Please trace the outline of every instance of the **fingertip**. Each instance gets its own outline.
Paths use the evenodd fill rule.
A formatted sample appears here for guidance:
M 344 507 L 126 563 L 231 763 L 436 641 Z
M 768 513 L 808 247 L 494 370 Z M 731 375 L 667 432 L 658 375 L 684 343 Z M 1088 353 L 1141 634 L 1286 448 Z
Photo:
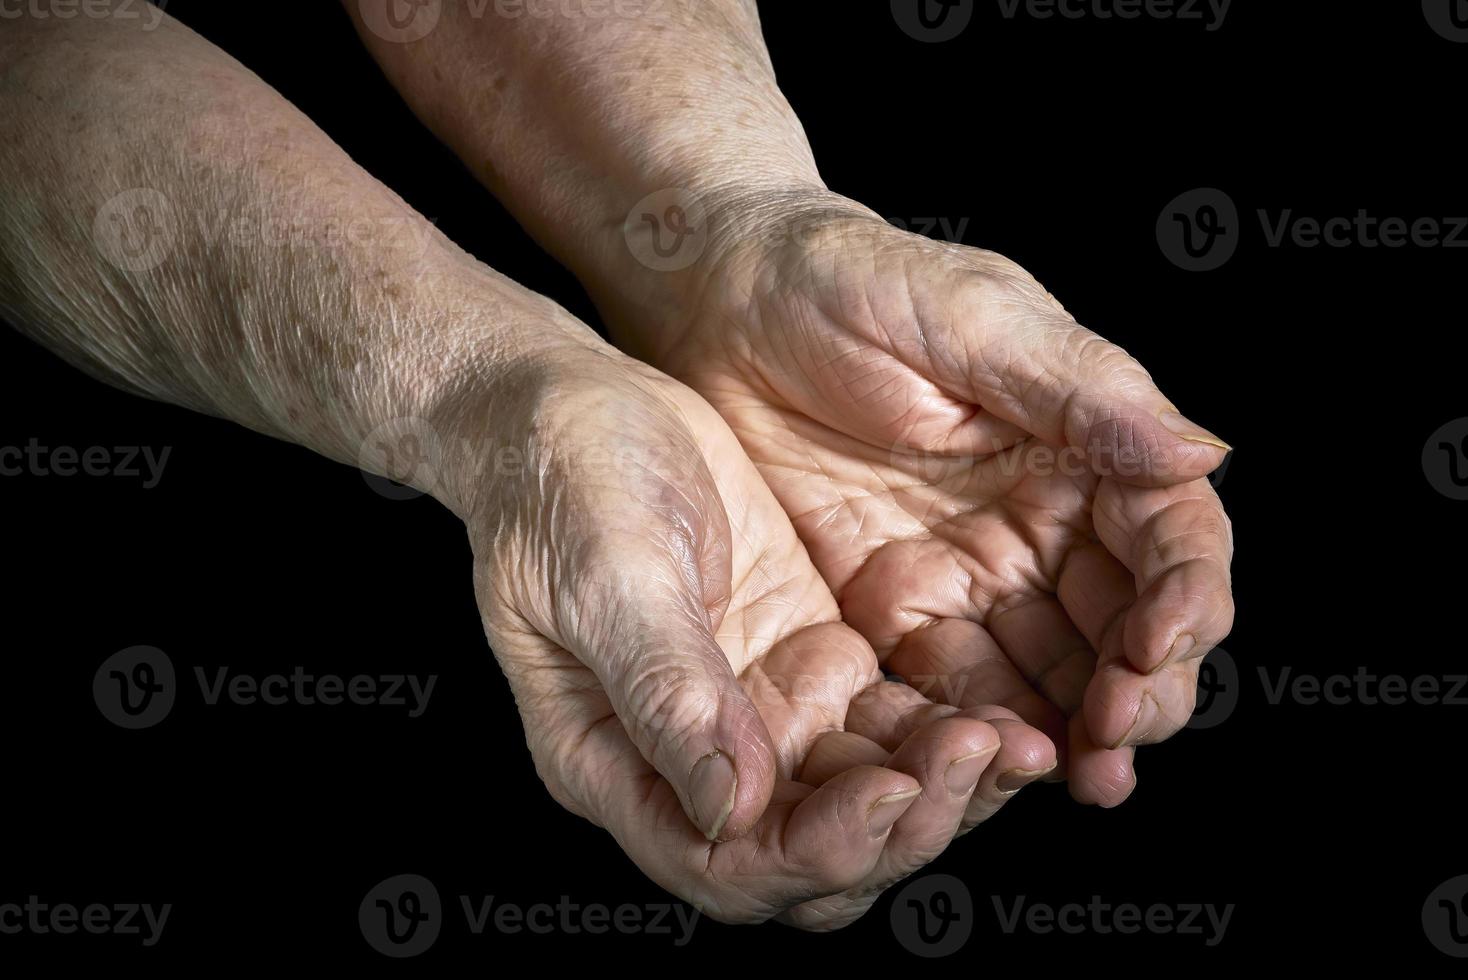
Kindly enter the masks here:
M 1104 809 L 1111 809 L 1126 801 L 1135 789 L 1136 776 L 1129 757 L 1125 763 L 1106 761 L 1104 771 L 1073 773 L 1068 783 L 1073 800 L 1084 805 L 1094 805 Z
M 1104 795 L 1095 801 L 1095 805 L 1102 809 L 1112 809 L 1127 801 L 1136 789 L 1137 781 L 1136 773 L 1134 768 L 1130 768 L 1127 780 L 1124 784 L 1118 784 L 1109 795 Z
M 1059 755 L 1055 743 L 1042 732 L 1029 726 L 1014 725 L 1006 728 L 1001 761 L 1005 768 L 1001 774 L 1033 774 L 1033 779 L 1042 779 L 1054 771 L 1059 763 Z
M 996 728 L 988 722 L 972 718 L 950 717 L 938 722 L 933 737 L 942 749 L 933 753 L 931 769 L 923 783 L 936 793 L 940 785 L 944 796 L 952 798 L 965 798 L 971 795 L 977 787 L 983 775 L 1003 748 L 1003 740 Z M 941 783 L 935 778 L 941 776 Z
M 833 893 L 853 886 L 869 872 L 881 854 L 890 829 L 920 795 L 922 787 L 915 778 L 883 767 L 862 765 L 833 777 L 798 806 L 786 829 L 782 852 L 789 867 L 800 869 L 811 895 Z
M 1154 414 L 1139 408 L 1113 409 L 1090 427 L 1086 434 L 1087 453 L 1097 474 L 1127 485 L 1154 488 L 1191 482 L 1208 476 L 1222 465 L 1233 448 L 1211 434 L 1201 435 L 1189 430 L 1188 435 L 1174 431 L 1167 422 L 1168 416 L 1182 417 L 1167 410 Z
M 940 720 L 939 725 L 945 728 L 951 727 L 951 738 L 956 746 L 962 746 L 962 758 L 971 758 L 982 755 L 993 756 L 1001 750 L 1004 744 L 1004 739 L 995 724 L 988 720 L 961 716 L 951 716 Z
M 731 749 L 717 748 L 696 761 L 689 775 L 690 798 L 694 811 L 690 816 L 709 840 L 726 841 L 743 837 L 753 830 L 768 807 L 778 778 L 775 751 L 766 726 L 751 702 L 745 701 L 746 710 L 724 710 L 721 714 L 715 736 L 717 744 Z
M 1135 789 L 1136 779 L 1133 748 L 1108 749 L 1099 747 L 1091 738 L 1082 719 L 1073 719 L 1068 785 L 1073 799 L 1082 804 L 1111 808 L 1125 801 Z

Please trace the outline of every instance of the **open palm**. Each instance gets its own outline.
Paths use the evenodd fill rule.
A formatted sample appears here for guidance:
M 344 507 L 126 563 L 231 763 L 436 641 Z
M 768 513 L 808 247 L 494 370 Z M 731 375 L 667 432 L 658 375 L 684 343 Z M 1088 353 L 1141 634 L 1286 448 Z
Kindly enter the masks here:
M 523 465 L 497 466 L 492 453 L 465 478 L 479 598 L 488 635 L 514 691 L 537 768 L 559 802 L 605 827 L 649 876 L 724 921 L 758 921 L 777 914 L 805 928 L 838 928 L 862 914 L 885 886 L 935 858 L 956 834 L 986 819 L 1018 788 L 1006 774 L 1054 765 L 1053 745 L 1011 711 L 986 704 L 958 712 L 884 682 L 871 647 L 847 625 L 783 512 L 720 416 L 688 388 L 612 351 L 572 349 L 561 351 L 515 414 L 466 411 L 466 446 L 482 444 L 474 429 L 485 417 L 526 435 Z
M 1132 746 L 1168 737 L 1192 712 L 1199 659 L 1231 628 L 1231 527 L 1206 477 L 1228 448 L 1183 418 L 1127 353 L 1082 328 L 1022 269 L 996 254 L 908 235 L 849 202 L 824 200 L 806 206 L 764 210 L 762 228 L 727 226 L 714 236 L 692 300 L 663 336 L 656 356 L 664 367 L 705 396 L 728 421 L 789 516 L 841 607 L 842 617 L 870 642 L 886 667 L 933 698 L 959 705 L 1004 704 L 1055 739 L 1076 799 L 1113 806 L 1133 788 Z

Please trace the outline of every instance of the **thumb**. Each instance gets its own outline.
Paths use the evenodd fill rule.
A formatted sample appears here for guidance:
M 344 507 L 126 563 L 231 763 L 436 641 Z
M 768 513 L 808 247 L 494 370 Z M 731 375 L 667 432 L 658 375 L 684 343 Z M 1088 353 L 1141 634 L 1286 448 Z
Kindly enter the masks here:
M 709 840 L 737 838 L 751 829 L 767 807 L 776 781 L 775 752 L 766 725 L 750 697 L 746 694 L 700 608 L 642 595 L 615 615 L 623 626 L 586 644 L 577 654 L 597 674 L 617 716 L 631 741 L 675 790 L 688 817 Z
M 970 365 L 970 378 L 980 403 L 996 415 L 1023 428 L 1055 446 L 1067 446 L 1084 455 L 1095 472 L 1134 486 L 1167 486 L 1203 478 L 1219 466 L 1232 447 L 1211 432 L 1188 419 L 1158 388 L 1148 372 L 1123 349 L 1081 326 L 1056 305 L 1046 304 L 1039 316 L 1033 304 L 1025 303 L 1023 311 L 1008 303 L 987 319 L 1000 328 L 985 338 Z M 988 356 L 988 350 L 1008 352 L 1001 356 Z

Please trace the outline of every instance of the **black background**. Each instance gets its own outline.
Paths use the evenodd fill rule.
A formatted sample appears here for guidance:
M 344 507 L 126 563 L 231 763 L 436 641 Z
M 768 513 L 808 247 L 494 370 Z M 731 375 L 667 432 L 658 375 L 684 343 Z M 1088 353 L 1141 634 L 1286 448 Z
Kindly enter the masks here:
M 889 923 L 891 893 L 859 924 L 830 936 L 700 922 L 689 948 L 654 935 L 468 934 L 456 897 L 493 895 L 503 902 L 658 903 L 668 901 L 600 831 L 559 809 L 534 775 L 510 695 L 485 645 L 472 596 L 468 542 L 454 518 L 429 500 L 386 500 L 357 472 L 222 422 L 126 396 L 90 380 L 9 331 L 0 333 L 0 445 L 172 447 L 164 478 L 154 490 L 124 478 L 0 477 L 8 608 L 0 751 L 6 775 L 0 901 L 173 903 L 173 913 L 156 948 L 119 936 L 0 936 L 0 962 L 91 954 L 122 962 L 394 965 L 366 945 L 355 920 L 360 899 L 381 878 L 410 871 L 432 879 L 449 909 L 443 936 L 414 966 L 511 968 L 590 955 L 606 966 L 720 969 L 738 952 L 774 968 L 869 970 L 1097 965 L 1203 967 L 1251 962 L 1278 949 L 1316 966 L 1345 965 L 1382 952 L 1442 973 L 1458 965 L 1428 944 L 1420 919 L 1427 893 L 1468 868 L 1461 842 L 1462 706 L 1268 703 L 1258 673 L 1464 673 L 1461 638 L 1464 508 L 1431 488 L 1420 461 L 1428 436 L 1464 409 L 1461 289 L 1468 252 L 1447 249 L 1267 248 L 1254 211 L 1439 218 L 1464 214 L 1461 93 L 1468 50 L 1433 33 L 1416 2 L 1365 5 L 1238 2 L 1215 33 L 1196 22 L 1005 19 L 988 0 L 959 39 L 922 45 L 897 28 L 886 0 L 760 5 L 781 83 L 805 122 L 828 183 L 893 218 L 966 220 L 964 242 L 1003 251 L 1029 268 L 1085 323 L 1138 355 L 1182 410 L 1238 446 L 1218 488 L 1236 524 L 1238 627 L 1223 645 L 1239 666 L 1238 708 L 1225 724 L 1140 751 L 1135 795 L 1113 812 L 1073 805 L 1062 786 L 1032 787 L 929 869 L 961 877 L 973 896 L 974 934 L 960 953 L 929 965 L 904 950 Z M 168 9 L 250 66 L 451 237 L 502 271 L 596 321 L 574 281 L 545 257 L 398 102 L 334 4 L 175 2 Z M 427 714 L 361 707 L 205 708 L 190 691 L 194 666 L 235 670 L 439 674 Z M 1207 949 L 1201 936 L 1002 933 L 991 901 L 1237 904 L 1224 942 Z M 89 688 L 106 656 L 137 643 L 165 649 L 188 684 L 169 718 L 152 730 L 124 732 L 101 717 Z M 1239 253 L 1218 272 L 1185 273 L 1160 252 L 1154 225 L 1169 200 L 1197 186 L 1225 189 L 1245 217 Z

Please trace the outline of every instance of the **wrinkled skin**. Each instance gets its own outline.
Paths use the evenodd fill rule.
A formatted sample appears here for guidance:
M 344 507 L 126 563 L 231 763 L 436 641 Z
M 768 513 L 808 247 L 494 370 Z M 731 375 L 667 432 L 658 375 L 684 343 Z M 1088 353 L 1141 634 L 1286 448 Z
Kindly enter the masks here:
M 905 685 L 884 682 L 871 647 L 839 619 L 839 609 L 779 506 L 718 414 L 686 387 L 601 345 L 566 345 L 540 368 L 514 418 L 497 417 L 494 439 L 524 431 L 523 468 L 482 466 L 466 477 L 478 596 L 489 639 L 513 688 L 538 770 L 558 802 L 606 828 L 651 878 L 723 922 L 750 922 L 775 917 L 811 930 L 839 927 L 859 917 L 887 884 L 917 869 L 1056 761 L 1050 741 L 1005 708 L 976 704 L 964 710 L 933 704 Z M 738 775 L 731 807 L 719 808 L 726 782 L 713 794 L 689 773 L 713 751 L 734 762 Z M 462 412 L 466 440 L 483 420 Z
M 898 230 L 852 201 L 823 194 L 711 205 L 710 247 L 656 336 L 623 329 L 664 368 L 706 397 L 727 420 L 792 520 L 849 624 L 869 640 L 887 671 L 901 674 L 928 696 L 960 706 L 996 704 L 1008 707 L 1055 740 L 1075 798 L 1107 806 L 1122 802 L 1134 787 L 1133 746 L 1166 739 L 1193 711 L 1200 658 L 1231 629 L 1231 526 L 1205 476 L 1220 463 L 1228 447 L 1181 417 L 1132 357 L 1083 328 L 1026 272 L 995 253 L 936 242 Z

